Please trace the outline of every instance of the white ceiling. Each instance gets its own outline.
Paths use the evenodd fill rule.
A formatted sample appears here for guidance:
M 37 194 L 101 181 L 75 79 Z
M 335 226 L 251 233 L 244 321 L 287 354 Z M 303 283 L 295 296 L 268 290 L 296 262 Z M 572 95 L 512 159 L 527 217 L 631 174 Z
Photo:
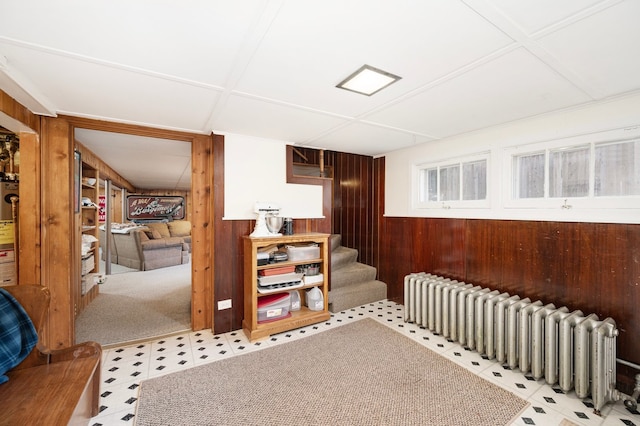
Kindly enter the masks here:
M 640 0 L 462 0 L 245 0 L 241 1 L 201 0 L 174 1 L 164 0 L 0 0 L 3 19 L 0 29 L 0 87 L 34 112 L 45 115 L 64 114 L 207 134 L 212 132 L 245 134 L 331 150 L 376 156 L 401 148 L 554 111 L 577 107 L 640 90 Z M 369 98 L 334 86 L 365 63 L 400 76 L 401 80 Z M 137 186 L 149 187 L 157 178 L 137 183 L 161 163 L 145 167 L 133 163 L 135 173 L 115 163 L 110 165 Z M 108 138 L 113 149 L 104 149 L 107 162 L 144 141 Z M 166 144 L 155 152 L 165 157 Z

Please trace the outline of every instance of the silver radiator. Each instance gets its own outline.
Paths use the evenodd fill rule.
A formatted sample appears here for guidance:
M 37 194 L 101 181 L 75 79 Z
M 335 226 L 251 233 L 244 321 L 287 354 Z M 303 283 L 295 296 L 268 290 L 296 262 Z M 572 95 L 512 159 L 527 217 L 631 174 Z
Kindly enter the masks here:
M 556 308 L 553 304 L 548 304 L 493 290 L 423 272 L 407 274 L 404 279 L 404 292 L 405 322 L 415 323 L 513 369 L 517 368 L 524 374 L 529 374 L 537 380 L 544 378 L 547 384 L 559 386 L 565 392 L 573 390 L 579 398 L 591 397 L 597 414 L 606 403 L 617 400 L 619 396 L 616 390 L 616 347 L 618 331 L 614 320 L 610 318 L 599 320 L 596 314 L 585 315 L 581 310 L 571 312 L 565 307 Z

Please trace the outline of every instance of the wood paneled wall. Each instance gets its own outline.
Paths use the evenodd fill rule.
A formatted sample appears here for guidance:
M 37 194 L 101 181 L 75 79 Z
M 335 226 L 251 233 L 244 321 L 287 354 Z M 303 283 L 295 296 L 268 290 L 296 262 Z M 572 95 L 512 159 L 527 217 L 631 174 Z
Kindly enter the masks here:
M 374 258 L 374 216 L 373 212 L 375 208 L 374 199 L 374 173 L 372 157 L 325 150 L 324 157 L 325 165 L 331 167 L 333 171 L 333 190 L 331 214 L 332 218 L 332 224 L 331 233 L 341 235 L 342 245 L 358 250 L 358 261 L 373 266 Z M 303 148 L 296 148 L 308 158 L 308 164 L 319 164 L 319 151 L 315 149 Z
M 373 157 L 329 151 L 325 154 L 325 162 L 333 168 L 334 176 L 333 215 L 333 233 L 341 235 L 343 245 L 358 250 L 358 261 L 369 265 L 373 263 L 373 190 Z

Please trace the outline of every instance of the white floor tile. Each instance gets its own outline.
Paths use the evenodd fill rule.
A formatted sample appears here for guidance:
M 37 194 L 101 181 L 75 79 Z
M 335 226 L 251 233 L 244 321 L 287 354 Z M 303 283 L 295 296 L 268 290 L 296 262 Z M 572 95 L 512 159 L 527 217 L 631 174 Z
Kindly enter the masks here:
M 497 384 L 530 402 L 530 406 L 512 421 L 512 425 L 567 425 L 640 426 L 640 414 L 629 412 L 621 402 L 609 404 L 602 409 L 602 416 L 595 415 L 589 400 L 578 399 L 573 393 L 559 393 L 542 380 L 536 381 L 517 370 L 504 369 L 501 364 L 484 358 L 476 352 L 465 348 L 453 341 L 415 324 L 404 323 L 404 306 L 384 300 L 332 314 L 330 319 L 320 323 L 274 335 L 258 342 L 250 342 L 241 330 L 215 335 L 209 330 L 191 332 L 159 338 L 148 342 L 107 349 L 103 354 L 100 406 L 100 414 L 92 419 L 91 425 L 122 425 L 133 424 L 139 389 L 142 380 L 262 349 L 315 334 L 365 318 L 372 318 L 421 344 L 426 348 L 442 355 L 493 383 Z

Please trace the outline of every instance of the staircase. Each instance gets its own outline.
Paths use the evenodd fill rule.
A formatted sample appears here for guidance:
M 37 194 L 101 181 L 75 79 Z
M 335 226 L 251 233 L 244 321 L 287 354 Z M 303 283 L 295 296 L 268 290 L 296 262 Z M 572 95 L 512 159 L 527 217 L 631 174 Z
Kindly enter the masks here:
M 334 234 L 330 236 L 331 258 L 331 289 L 329 293 L 329 310 L 335 313 L 359 306 L 387 298 L 387 288 L 386 284 L 375 279 L 377 274 L 376 268 L 357 262 L 358 250 L 341 246 L 341 236 Z

